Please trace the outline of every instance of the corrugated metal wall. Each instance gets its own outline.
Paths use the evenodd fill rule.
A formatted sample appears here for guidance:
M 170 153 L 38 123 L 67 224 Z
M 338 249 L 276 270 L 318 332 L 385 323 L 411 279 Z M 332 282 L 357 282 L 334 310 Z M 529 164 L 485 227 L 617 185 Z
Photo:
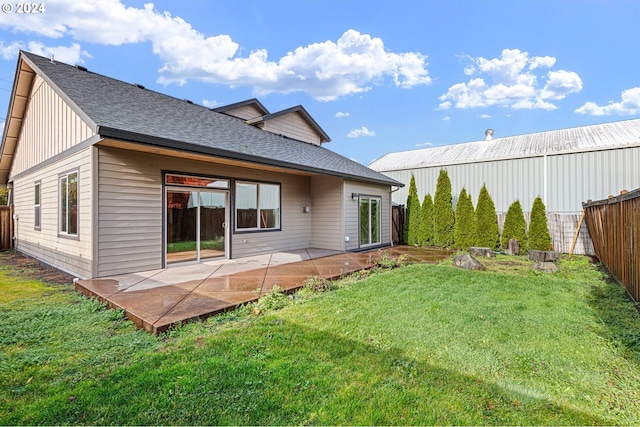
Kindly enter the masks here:
M 554 248 L 561 252 L 569 252 L 583 203 L 588 200 L 606 199 L 610 195 L 617 195 L 622 190 L 640 188 L 640 146 L 578 153 L 572 153 L 443 166 L 447 171 L 452 184 L 453 202 L 455 207 L 458 195 L 463 186 L 471 193 L 475 206 L 482 185 L 486 183 L 499 215 L 505 213 L 512 202 L 519 199 L 525 212 L 529 211 L 536 197 L 541 196 L 545 202 Z M 421 201 L 426 193 L 435 193 L 439 173 L 441 166 L 408 170 L 381 172 L 405 184 L 405 187 L 393 193 L 393 202 L 405 205 L 412 173 L 416 179 L 416 184 Z M 583 224 L 573 253 L 594 255 L 593 247 Z
M 537 196 L 542 196 L 548 212 L 559 213 L 581 213 L 583 202 L 589 199 L 602 199 L 611 194 L 616 196 L 621 190 L 640 187 L 640 174 L 636 165 L 640 165 L 640 147 L 543 156 L 443 166 L 447 171 L 452 184 L 452 190 L 455 204 L 458 195 L 463 186 L 472 194 L 475 205 L 481 187 L 485 182 L 499 212 L 506 212 L 513 201 L 520 200 L 524 210 L 529 210 Z M 415 175 L 417 187 L 421 200 L 427 192 L 434 196 L 438 177 L 441 166 L 397 171 L 380 171 L 386 175 L 399 181 L 405 183 L 405 187 L 393 193 L 393 202 L 405 205 L 411 176 Z

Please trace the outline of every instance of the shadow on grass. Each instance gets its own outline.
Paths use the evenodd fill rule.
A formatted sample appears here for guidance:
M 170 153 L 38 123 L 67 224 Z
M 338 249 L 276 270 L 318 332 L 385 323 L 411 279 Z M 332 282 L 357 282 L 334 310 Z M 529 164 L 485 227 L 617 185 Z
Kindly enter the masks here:
M 8 401 L 0 402 L 5 408 L 0 419 L 1 424 L 143 425 L 279 425 L 315 424 L 348 425 L 592 425 L 601 425 L 610 422 L 554 403 L 532 390 L 506 389 L 471 376 L 406 358 L 399 350 L 378 348 L 369 340 L 352 340 L 269 316 L 256 321 L 250 328 L 225 330 L 214 334 L 174 341 L 167 337 L 166 348 L 123 366 L 115 367 L 102 377 L 73 383 L 69 379 L 50 384 L 47 389 L 35 387 L 24 391 L 18 403 L 6 411 Z

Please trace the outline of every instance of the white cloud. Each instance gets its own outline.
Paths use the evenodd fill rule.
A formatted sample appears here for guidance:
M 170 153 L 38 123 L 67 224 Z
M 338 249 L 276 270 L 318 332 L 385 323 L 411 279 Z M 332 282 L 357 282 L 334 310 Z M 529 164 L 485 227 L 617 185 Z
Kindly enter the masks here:
M 472 65 L 464 68 L 465 75 L 471 76 L 479 73 L 490 78 L 489 84 L 484 77 L 475 77 L 466 82 L 454 84 L 440 98 L 439 109 L 445 110 L 454 106 L 460 109 L 486 107 L 495 105 L 513 109 L 542 109 L 551 110 L 558 107 L 548 100 L 561 100 L 569 94 L 578 92 L 582 90 L 582 81 L 577 73 L 563 70 L 549 71 L 545 74 L 539 75 L 534 74 L 533 70 L 552 67 L 556 62 L 556 58 L 547 56 L 541 57 L 529 57 L 528 52 L 523 52 L 517 49 L 503 49 L 500 58 L 487 59 L 482 57 L 473 58 L 466 56 L 462 58 L 472 61 Z M 538 82 L 538 78 L 546 80 L 546 84 L 541 89 Z
M 213 108 L 218 106 L 218 102 L 214 100 L 210 100 L 204 99 L 202 101 L 202 105 L 208 108 Z
M 417 52 L 396 53 L 386 50 L 382 40 L 354 30 L 348 30 L 335 41 L 330 40 L 295 48 L 277 61 L 268 61 L 268 51 L 261 49 L 255 50 L 243 57 L 239 55 L 240 47 L 229 35 L 206 36 L 179 17 L 155 10 L 152 3 L 145 4 L 143 8 L 125 6 L 118 0 L 48 0 L 46 14 L 0 14 L 0 28 L 54 38 L 69 36 L 78 41 L 112 46 L 150 42 L 153 52 L 164 62 L 159 71 L 159 82 L 185 84 L 189 79 L 236 86 L 252 86 L 257 96 L 274 92 L 284 93 L 302 91 L 319 100 L 329 101 L 347 95 L 369 91 L 373 85 L 382 83 L 389 77 L 396 87 L 406 88 L 431 83 L 427 68 L 426 56 Z
M 424 142 L 426 143 L 421 143 L 415 144 L 415 147 L 428 147 L 433 146 L 433 143 L 429 142 Z
M 640 114 L 640 86 L 623 91 L 621 94 L 621 102 L 616 102 L 610 101 L 608 105 L 604 106 L 600 106 L 593 102 L 587 102 L 581 107 L 575 110 L 576 113 L 595 115 L 599 116 L 604 115 L 633 115 Z
M 482 114 L 478 116 L 479 118 L 486 119 L 491 118 L 492 116 L 488 114 Z
M 351 116 L 349 112 L 337 112 L 335 115 L 335 117 L 339 118 Z
M 346 137 L 353 138 L 366 137 L 375 136 L 375 132 L 371 131 L 365 127 L 363 126 L 362 128 L 353 130 L 348 133 Z
M 91 58 L 90 54 L 82 49 L 78 43 L 74 43 L 70 46 L 47 46 L 40 42 L 32 41 L 25 44 L 23 41 L 16 41 L 5 47 L 4 42 L 0 42 L 0 56 L 6 60 L 12 60 L 16 59 L 20 50 L 26 50 L 41 56 L 51 57 L 52 54 L 55 60 L 66 63 L 75 64 L 79 64 L 83 62 L 83 58 Z
M 451 119 L 451 117 L 450 116 L 446 116 L 442 118 L 442 121 L 450 121 Z

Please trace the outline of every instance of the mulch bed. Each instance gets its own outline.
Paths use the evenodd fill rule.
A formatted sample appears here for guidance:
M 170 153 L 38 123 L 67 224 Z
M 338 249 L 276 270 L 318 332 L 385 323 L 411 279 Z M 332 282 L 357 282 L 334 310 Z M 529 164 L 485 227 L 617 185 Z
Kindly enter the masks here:
M 6 252 L 4 259 L 4 263 L 10 266 L 14 274 L 30 279 L 41 280 L 49 284 L 60 285 L 72 285 L 74 277 L 67 273 L 61 271 L 32 258 L 23 255 L 16 252 Z

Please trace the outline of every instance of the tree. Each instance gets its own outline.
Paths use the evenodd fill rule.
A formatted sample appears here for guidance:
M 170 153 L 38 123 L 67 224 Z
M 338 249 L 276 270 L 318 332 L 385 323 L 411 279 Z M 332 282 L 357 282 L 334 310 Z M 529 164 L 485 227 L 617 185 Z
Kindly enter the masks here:
M 421 211 L 420 202 L 415 181 L 415 177 L 412 175 L 409 188 L 409 192 L 407 202 L 407 212 L 406 216 L 407 228 L 407 232 L 405 242 L 410 245 L 414 245 L 418 243 L 418 235 L 421 217 Z
M 534 201 L 531 212 L 531 216 L 529 228 L 529 241 L 528 243 L 529 249 L 538 250 L 551 250 L 551 237 L 549 233 L 546 214 L 546 208 L 541 198 L 537 197 Z
M 431 195 L 427 193 L 423 200 L 421 211 L 421 219 L 419 231 L 418 236 L 418 243 L 424 245 L 433 245 L 434 219 L 434 210 L 433 201 Z
M 463 188 L 460 193 L 458 199 L 455 212 L 454 235 L 455 244 L 454 245 L 456 248 L 468 250 L 475 243 L 475 223 L 473 203 L 465 188 Z
M 452 200 L 451 183 L 446 170 L 441 169 L 437 182 L 437 186 L 434 198 L 434 245 L 442 247 L 448 247 L 453 245 L 454 241 L 454 227 L 455 219 L 453 209 Z
M 494 203 L 485 185 L 484 184 L 480 192 L 476 210 L 476 246 L 483 247 L 487 247 L 493 249 L 497 249 L 500 243 L 500 239 L 499 228 L 497 220 L 497 216 Z
M 517 239 L 521 250 L 526 252 L 527 248 L 527 236 L 526 223 L 520 202 L 517 200 L 511 204 L 506 215 L 501 238 L 502 248 L 505 250 L 510 239 Z

